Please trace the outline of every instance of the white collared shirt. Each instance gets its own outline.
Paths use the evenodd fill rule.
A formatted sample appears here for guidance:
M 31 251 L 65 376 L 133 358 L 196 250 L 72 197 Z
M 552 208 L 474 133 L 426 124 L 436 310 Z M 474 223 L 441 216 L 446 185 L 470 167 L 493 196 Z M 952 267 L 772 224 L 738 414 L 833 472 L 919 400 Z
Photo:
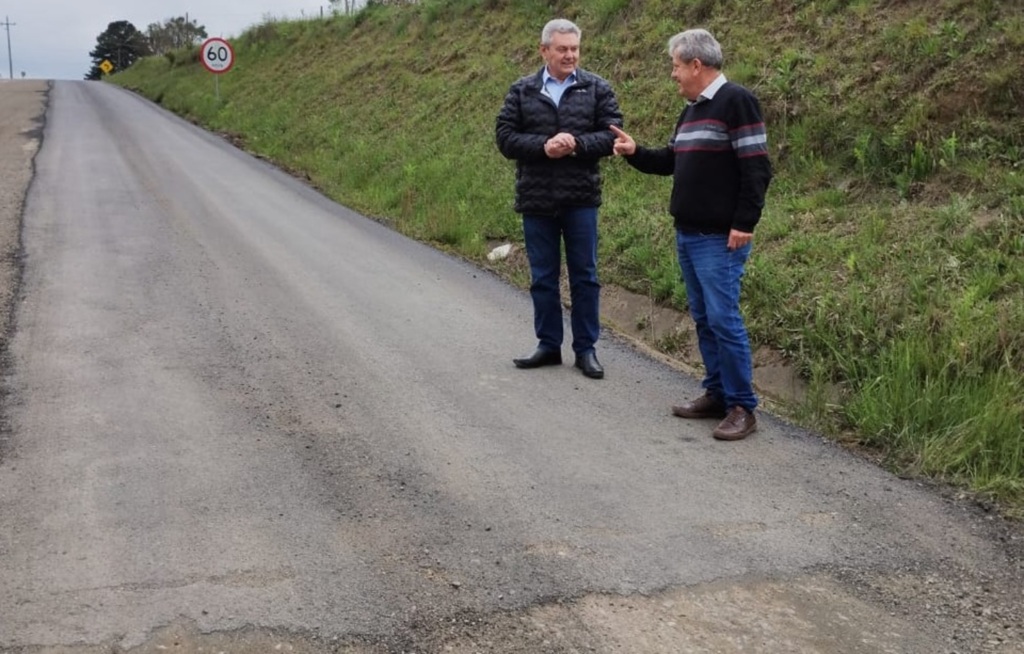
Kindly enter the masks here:
M 576 82 L 576 75 L 575 71 L 569 74 L 564 81 L 559 81 L 550 74 L 546 66 L 544 67 L 542 79 L 542 93 L 552 99 L 557 107 L 564 92 L 564 91 Z
M 720 73 L 698 96 L 694 103 L 699 103 L 706 100 L 711 100 L 720 88 L 726 84 L 727 80 L 724 74 Z

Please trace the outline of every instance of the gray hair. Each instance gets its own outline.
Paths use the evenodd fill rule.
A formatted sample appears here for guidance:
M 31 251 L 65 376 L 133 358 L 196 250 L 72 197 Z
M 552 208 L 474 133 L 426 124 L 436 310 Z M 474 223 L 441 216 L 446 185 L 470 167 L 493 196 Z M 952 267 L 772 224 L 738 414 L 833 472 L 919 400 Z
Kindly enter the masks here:
M 570 33 L 575 34 L 578 38 L 582 37 L 580 28 L 574 23 L 566 19 L 555 19 L 548 22 L 543 28 L 541 34 L 541 45 L 549 45 L 551 44 L 554 33 Z
M 697 59 L 704 65 L 716 69 L 721 69 L 724 63 L 724 58 L 720 44 L 709 32 L 703 29 L 690 29 L 675 35 L 668 41 L 668 51 L 670 56 L 677 57 L 682 61 Z

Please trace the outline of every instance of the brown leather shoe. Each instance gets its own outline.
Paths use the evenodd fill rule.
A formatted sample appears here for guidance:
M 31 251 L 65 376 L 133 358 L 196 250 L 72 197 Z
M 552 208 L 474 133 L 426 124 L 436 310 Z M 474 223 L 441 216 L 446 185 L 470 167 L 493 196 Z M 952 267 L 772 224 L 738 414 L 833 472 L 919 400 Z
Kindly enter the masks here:
M 716 440 L 732 441 L 744 439 L 756 430 L 756 416 L 739 405 L 731 408 L 725 418 L 711 434 Z
M 678 417 L 690 419 L 696 419 L 713 418 L 720 419 L 726 417 L 726 408 L 720 400 L 709 394 L 705 395 L 681 405 L 671 407 L 672 414 Z

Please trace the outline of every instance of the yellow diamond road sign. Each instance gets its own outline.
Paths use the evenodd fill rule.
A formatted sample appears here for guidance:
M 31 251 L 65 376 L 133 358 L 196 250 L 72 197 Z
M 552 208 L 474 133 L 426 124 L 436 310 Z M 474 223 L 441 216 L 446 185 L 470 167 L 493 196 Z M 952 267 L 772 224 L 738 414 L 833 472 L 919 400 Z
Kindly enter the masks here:
M 112 63 L 108 60 L 104 60 L 99 66 L 99 67 L 105 74 L 109 74 L 114 67 Z

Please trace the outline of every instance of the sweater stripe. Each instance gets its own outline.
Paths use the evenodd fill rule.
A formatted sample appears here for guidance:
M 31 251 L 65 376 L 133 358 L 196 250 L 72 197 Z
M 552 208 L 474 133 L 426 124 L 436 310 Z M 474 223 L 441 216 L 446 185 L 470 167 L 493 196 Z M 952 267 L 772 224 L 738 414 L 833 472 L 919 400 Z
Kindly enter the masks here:
M 673 148 L 674 152 L 708 151 L 728 151 L 732 149 L 727 126 L 724 122 L 716 120 L 697 120 L 683 123 L 679 125 L 674 141 Z
M 767 156 L 768 152 L 767 143 L 767 136 L 764 122 L 743 126 L 732 130 L 732 146 L 736 153 L 737 157 L 741 158 L 755 156 Z

